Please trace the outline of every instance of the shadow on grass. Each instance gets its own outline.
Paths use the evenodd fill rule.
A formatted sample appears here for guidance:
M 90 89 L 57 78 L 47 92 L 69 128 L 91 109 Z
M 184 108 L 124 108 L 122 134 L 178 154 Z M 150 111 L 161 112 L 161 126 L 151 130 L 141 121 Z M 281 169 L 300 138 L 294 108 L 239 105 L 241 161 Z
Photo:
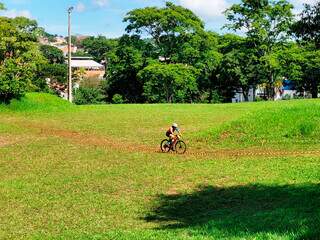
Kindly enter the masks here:
M 215 232 L 223 233 L 224 237 L 236 237 L 266 234 L 272 234 L 290 236 L 290 239 L 320 239 L 320 184 L 306 184 L 302 185 L 269 186 L 261 185 L 253 185 L 237 186 L 226 188 L 207 186 L 200 187 L 192 193 L 176 195 L 161 195 L 156 202 L 155 206 L 145 218 L 146 221 L 158 223 L 161 229 L 185 228 L 199 229 L 199 234 L 207 235 L 211 235 Z

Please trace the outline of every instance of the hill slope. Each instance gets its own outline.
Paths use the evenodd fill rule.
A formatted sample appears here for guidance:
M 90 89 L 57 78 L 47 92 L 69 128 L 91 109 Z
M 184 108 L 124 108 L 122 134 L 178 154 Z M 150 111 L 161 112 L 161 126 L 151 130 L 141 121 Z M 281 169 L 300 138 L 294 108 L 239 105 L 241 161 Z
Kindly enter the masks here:
M 320 163 L 317 142 L 319 134 L 318 126 L 314 124 L 319 118 L 319 104 L 317 100 L 215 105 L 116 105 L 74 106 L 56 97 L 45 94 L 29 94 L 21 101 L 16 101 L 8 106 L 0 106 L 0 239 L 121 239 L 125 240 L 138 239 L 188 239 L 192 240 L 231 239 L 237 240 L 244 239 L 316 239 L 320 234 L 319 229 Z M 158 150 L 165 131 L 172 122 L 179 122 L 189 149 L 187 155 L 161 154 Z M 306 154 L 305 148 L 312 149 Z

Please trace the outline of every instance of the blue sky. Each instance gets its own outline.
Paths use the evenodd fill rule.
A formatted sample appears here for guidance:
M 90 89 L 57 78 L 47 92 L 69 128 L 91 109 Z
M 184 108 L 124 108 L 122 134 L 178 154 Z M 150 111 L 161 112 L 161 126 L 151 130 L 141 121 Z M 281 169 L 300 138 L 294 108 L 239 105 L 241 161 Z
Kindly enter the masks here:
M 67 31 L 67 23 L 66 9 L 70 6 L 74 6 L 75 10 L 73 14 L 73 33 L 87 35 L 104 35 L 108 37 L 118 37 L 124 33 L 125 23 L 121 22 L 127 12 L 135 8 L 139 8 L 149 6 L 164 6 L 164 0 L 1 0 L 5 5 L 7 10 L 1 14 L 9 17 L 24 16 L 32 18 L 37 20 L 40 26 L 44 27 L 49 33 L 62 35 L 66 35 Z M 206 22 L 206 29 L 221 32 L 221 28 L 225 23 L 225 19 L 221 12 L 233 3 L 239 2 L 241 0 L 171 0 L 174 2 L 189 8 L 198 14 Z M 295 6 L 295 12 L 299 12 L 303 3 L 313 3 L 318 0 L 290 0 Z

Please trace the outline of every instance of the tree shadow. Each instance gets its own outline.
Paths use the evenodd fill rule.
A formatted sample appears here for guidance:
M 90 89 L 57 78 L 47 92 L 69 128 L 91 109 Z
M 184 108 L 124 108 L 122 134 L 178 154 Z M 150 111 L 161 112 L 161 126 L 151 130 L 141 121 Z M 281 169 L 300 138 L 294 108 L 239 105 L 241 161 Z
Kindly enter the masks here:
M 268 186 L 264 185 L 248 185 L 225 188 L 210 186 L 200 186 L 196 191 L 187 194 L 169 195 L 159 195 L 154 207 L 144 220 L 158 223 L 161 229 L 191 228 L 200 229 L 201 234 L 206 235 L 211 235 L 213 231 L 217 230 L 224 233 L 225 237 L 230 237 L 248 236 L 256 234 L 277 234 L 284 235 L 288 234 L 293 239 L 320 239 L 320 184 L 305 184 L 301 185 Z

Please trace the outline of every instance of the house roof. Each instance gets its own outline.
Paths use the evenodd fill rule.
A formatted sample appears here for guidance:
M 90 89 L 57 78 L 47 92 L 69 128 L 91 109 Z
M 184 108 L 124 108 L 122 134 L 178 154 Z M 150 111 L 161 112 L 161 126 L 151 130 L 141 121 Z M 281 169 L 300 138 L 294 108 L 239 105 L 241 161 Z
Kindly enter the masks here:
M 100 68 L 104 67 L 104 66 L 98 63 L 93 60 L 71 60 L 71 67 L 78 68 Z

